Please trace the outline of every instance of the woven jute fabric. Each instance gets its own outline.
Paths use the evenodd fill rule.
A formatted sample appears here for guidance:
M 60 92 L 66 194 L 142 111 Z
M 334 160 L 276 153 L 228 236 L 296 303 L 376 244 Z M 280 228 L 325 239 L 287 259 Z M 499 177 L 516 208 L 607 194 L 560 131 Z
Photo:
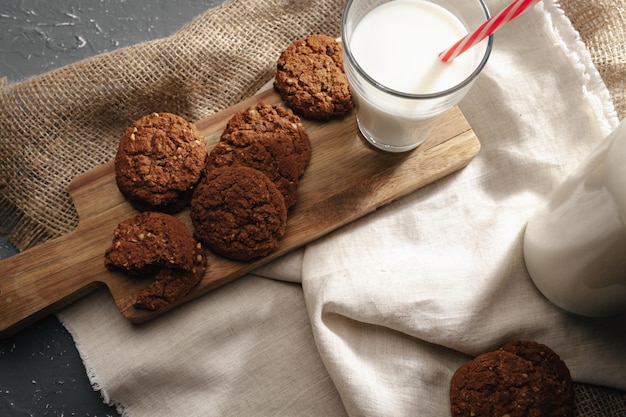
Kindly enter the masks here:
M 313 33 L 323 33 L 338 37 L 340 15 L 346 1 L 314 0 L 231 0 L 199 16 L 170 37 L 137 45 L 94 57 L 19 83 L 0 86 L 0 217 L 3 229 L 11 229 L 9 239 L 20 251 L 68 232 L 78 224 L 78 217 L 68 194 L 68 185 L 73 177 L 113 158 L 120 138 L 125 128 L 141 116 L 153 112 L 172 112 L 194 121 L 210 115 L 252 95 L 273 76 L 276 60 L 282 49 L 295 40 Z
M 586 384 L 575 384 L 574 387 L 576 402 L 575 416 L 588 417 L 615 417 L 626 416 L 626 393 L 617 390 Z
M 113 158 L 122 132 L 132 121 L 150 112 L 172 112 L 194 121 L 215 113 L 253 94 L 273 76 L 277 55 L 294 40 L 316 32 L 338 37 L 339 21 L 345 1 L 323 0 L 230 0 L 216 8 L 209 10 L 169 37 L 104 54 L 16 84 L 0 83 L 0 218 L 5 223 L 0 226 L 10 231 L 9 240 L 21 250 L 69 232 L 78 224 L 78 217 L 67 191 L 71 178 Z M 563 0 L 561 6 L 579 32 L 610 92 L 620 119 L 626 115 L 626 48 L 626 29 L 622 23 L 626 18 L 626 0 Z M 626 393 L 590 385 L 576 384 L 577 416 L 626 416 Z
M 626 20 L 626 0 L 563 0 L 560 5 L 576 29 L 577 29 L 610 93 L 620 120 L 626 117 L 626 28 L 624 24 Z

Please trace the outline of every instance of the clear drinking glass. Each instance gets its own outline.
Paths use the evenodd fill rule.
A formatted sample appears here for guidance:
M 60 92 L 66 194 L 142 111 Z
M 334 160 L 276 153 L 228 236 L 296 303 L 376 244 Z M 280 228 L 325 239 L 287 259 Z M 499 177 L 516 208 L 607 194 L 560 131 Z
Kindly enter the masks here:
M 356 103 L 356 115 L 359 128 L 366 140 L 376 147 L 391 152 L 401 152 L 413 149 L 420 145 L 431 131 L 439 116 L 462 100 L 487 62 L 492 46 L 492 35 L 461 55 L 471 60 L 471 66 L 464 76 L 454 82 L 451 86 L 440 91 L 431 91 L 425 94 L 408 92 L 390 87 L 364 69 L 351 44 L 355 30 L 369 12 L 391 1 L 425 2 L 440 6 L 448 11 L 458 19 L 465 28 L 465 33 L 441 49 L 446 49 L 463 36 L 476 28 L 489 18 L 488 9 L 482 0 L 349 0 L 342 15 L 341 30 L 345 69 Z M 375 33 L 378 41 L 396 45 L 399 39 L 383 39 L 386 30 L 384 26 L 376 26 L 367 33 Z M 410 39 L 407 46 L 404 50 L 406 54 L 418 53 L 416 39 Z M 428 42 L 436 39 L 439 26 L 433 25 Z M 396 69 L 393 62 L 380 63 L 388 66 L 390 72 Z M 449 65 L 437 60 L 438 65 Z

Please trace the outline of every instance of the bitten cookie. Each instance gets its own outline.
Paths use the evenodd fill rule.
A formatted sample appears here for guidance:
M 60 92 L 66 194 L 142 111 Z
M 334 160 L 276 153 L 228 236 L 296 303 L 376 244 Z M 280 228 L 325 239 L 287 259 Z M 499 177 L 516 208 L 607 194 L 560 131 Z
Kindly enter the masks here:
M 153 272 L 154 270 L 167 265 L 173 265 L 189 271 L 193 266 L 193 255 L 196 243 L 190 234 L 186 226 L 178 219 L 168 214 L 156 212 L 144 212 L 120 222 L 115 229 L 112 245 L 105 251 L 105 266 L 111 269 L 117 269 L 139 275 Z
M 219 255 L 238 260 L 248 260 L 266 255 L 277 249 L 286 228 L 287 211 L 282 194 L 266 175 L 252 168 L 239 166 L 217 168 L 209 171 L 195 189 L 191 204 L 190 214 L 194 228 L 195 237 L 213 251 Z
M 292 153 L 295 160 L 298 166 L 298 172 L 301 177 L 311 158 L 311 146 L 310 139 L 304 128 L 301 119 L 289 109 L 281 106 L 274 106 L 261 102 L 249 108 L 236 113 L 229 119 L 220 139 L 222 141 L 229 141 L 230 135 L 239 131 L 248 131 L 250 135 L 263 136 L 270 138 L 277 138 L 282 141 L 289 140 L 293 143 L 291 147 L 288 147 L 288 153 Z
M 277 70 L 274 82 L 274 88 L 281 96 L 286 105 L 302 116 L 317 119 L 325 119 L 346 114 L 353 108 L 353 101 L 347 78 L 344 72 L 342 50 L 341 44 L 331 37 L 324 35 L 312 35 L 293 43 L 282 52 L 277 62 Z
M 202 174 L 207 154 L 206 142 L 193 124 L 176 115 L 169 113 L 155 113 L 142 117 L 126 130 L 120 141 L 115 159 L 115 172 L 117 185 L 122 193 L 134 207 L 141 211 L 152 210 L 174 213 L 183 209 L 189 202 L 193 188 Z
M 517 341 L 506 344 L 501 348 L 481 355 L 460 367 L 453 375 L 450 386 L 450 396 L 452 417 L 469 416 L 484 417 L 499 416 L 522 417 L 573 417 L 574 403 L 573 383 L 568 370 L 557 354 L 544 345 L 528 341 Z
M 168 214 L 157 212 L 145 212 L 123 221 L 115 228 L 113 242 L 105 253 L 105 266 L 111 270 L 118 270 L 139 276 L 155 276 L 155 281 L 139 293 L 135 302 L 136 307 L 153 310 L 164 307 L 187 294 L 201 279 L 206 269 L 206 260 L 201 244 L 195 240 L 186 227 L 180 220 Z
M 206 270 L 206 258 L 201 243 L 196 243 L 193 254 L 193 265 L 190 270 L 187 270 L 175 267 L 165 267 L 158 271 L 154 278 L 153 282 L 139 292 L 133 305 L 138 308 L 154 311 L 165 307 L 188 294 L 201 280 Z

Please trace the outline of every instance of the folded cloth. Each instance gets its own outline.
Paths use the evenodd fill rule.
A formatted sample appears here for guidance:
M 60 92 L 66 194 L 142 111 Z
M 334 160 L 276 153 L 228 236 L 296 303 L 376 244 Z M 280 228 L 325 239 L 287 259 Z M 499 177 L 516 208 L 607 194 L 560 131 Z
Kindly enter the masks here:
M 294 416 L 445 416 L 449 414 L 448 385 L 455 369 L 470 358 L 511 339 L 533 339 L 551 346 L 566 361 L 576 381 L 626 390 L 626 323 L 621 319 L 588 319 L 566 314 L 547 302 L 532 284 L 524 267 L 521 243 L 526 220 L 551 191 L 618 122 L 607 91 L 586 50 L 555 0 L 546 0 L 497 33 L 492 57 L 461 107 L 482 145 L 481 152 L 466 168 L 337 231 L 251 274 L 144 325 L 134 326 L 123 319 L 105 291 L 99 291 L 58 314 L 73 336 L 95 387 L 127 416 L 216 415 Z M 256 14 L 284 28 L 282 45 L 307 32 L 337 24 L 341 6 L 330 2 L 249 2 L 235 0 L 216 12 L 202 16 L 185 29 L 187 34 L 218 27 L 226 9 L 232 18 Z M 509 0 L 486 0 L 492 12 L 504 8 Z M 308 25 L 304 12 L 324 19 Z M 262 71 L 255 73 L 253 87 L 262 86 Z M 264 23 L 255 24 L 256 34 L 262 38 Z
M 316 341 L 322 358 L 351 416 L 443 416 L 449 413 L 448 387 L 453 373 L 465 361 L 513 339 L 534 339 L 551 347 L 566 361 L 575 380 L 626 389 L 626 323 L 623 318 L 592 320 L 566 314 L 547 302 L 532 284 L 524 265 L 522 243 L 525 223 L 546 196 L 618 122 L 602 82 L 566 18 L 552 0 L 543 2 L 496 35 L 494 50 L 486 68 L 460 107 L 483 145 L 480 154 L 467 168 L 305 247 L 302 271 L 303 288 Z M 490 10 L 500 10 L 506 1 L 489 1 Z
M 317 352 L 300 284 L 247 276 L 175 310 L 162 320 L 153 321 L 141 326 L 132 325 L 118 313 L 114 303 L 105 291 L 95 293 L 60 314 L 62 321 L 73 335 L 91 381 L 95 388 L 101 390 L 105 402 L 116 405 L 124 416 L 346 416 L 342 402 Z

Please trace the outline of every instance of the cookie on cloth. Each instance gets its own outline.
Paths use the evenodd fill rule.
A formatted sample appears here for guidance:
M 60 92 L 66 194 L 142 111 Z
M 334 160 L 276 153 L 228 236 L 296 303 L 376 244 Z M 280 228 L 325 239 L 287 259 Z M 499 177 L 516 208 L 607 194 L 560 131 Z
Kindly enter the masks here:
M 574 410 L 574 401 L 573 384 L 568 369 L 558 355 L 546 346 L 532 341 L 516 341 L 505 344 L 502 348 L 481 355 L 459 367 L 452 377 L 450 387 L 451 417 L 471 416 L 480 417 L 502 416 L 517 417 L 572 417 Z
M 194 229 L 194 236 L 216 254 L 232 259 L 244 261 L 267 255 L 277 249 L 286 230 L 287 209 L 284 203 L 284 197 L 273 182 L 263 173 L 255 169 L 243 166 L 225 166 L 208 171 L 195 189 L 191 204 L 190 215 Z
M 200 134 L 194 125 L 181 117 L 170 113 L 152 113 L 137 120 L 125 132 L 120 141 L 115 159 L 115 172 L 118 188 L 134 207 L 141 211 L 152 210 L 174 213 L 181 210 L 188 205 L 194 187 L 202 174 L 207 154 L 206 141 Z
M 354 106 L 352 96 L 344 69 L 342 51 L 342 45 L 334 39 L 326 35 L 316 34 L 294 42 L 282 52 L 277 62 L 277 70 L 274 82 L 274 87 L 285 103 L 295 112 L 306 117 L 323 120 L 348 113 Z
M 549 414 L 552 416 L 569 416 L 573 415 L 574 396 L 574 388 L 569 369 L 559 355 L 547 346 L 533 341 L 522 341 L 511 341 L 502 346 L 500 350 L 512 353 L 526 360 L 531 362 L 542 370 L 543 374 L 543 379 L 542 383 L 546 390 L 552 393 L 552 399 Z
M 278 138 L 279 141 L 291 141 L 293 146 L 287 146 L 288 154 L 292 153 L 298 168 L 298 175 L 302 176 L 311 158 L 311 143 L 300 118 L 289 109 L 281 106 L 276 106 L 260 102 L 255 105 L 234 114 L 229 120 L 221 136 L 220 141 L 230 141 L 230 135 L 240 131 L 248 131 L 250 135 L 255 135 L 259 137 Z
M 184 223 L 171 215 L 158 212 L 143 212 L 119 223 L 115 229 L 112 244 L 105 252 L 105 265 L 109 270 L 121 271 L 138 276 L 153 276 L 155 280 L 147 287 L 141 290 L 135 301 L 136 307 L 152 310 L 162 308 L 186 295 L 199 283 L 206 269 L 206 258 L 201 244 L 194 239 Z

